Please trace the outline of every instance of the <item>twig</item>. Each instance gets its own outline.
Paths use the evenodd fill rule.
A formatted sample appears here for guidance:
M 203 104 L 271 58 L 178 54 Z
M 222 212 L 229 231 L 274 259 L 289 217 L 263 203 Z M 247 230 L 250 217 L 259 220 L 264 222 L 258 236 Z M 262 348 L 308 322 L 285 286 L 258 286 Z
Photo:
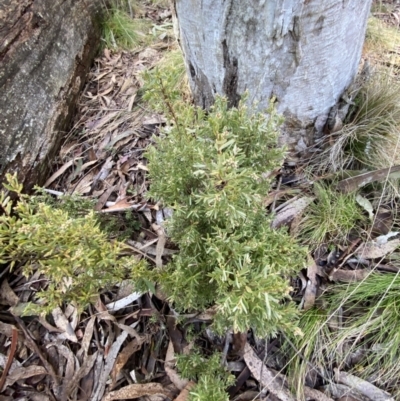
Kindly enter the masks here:
M 43 365 L 52 377 L 56 385 L 59 386 L 60 384 L 59 378 L 57 376 L 52 365 L 47 361 L 40 349 L 30 335 L 26 327 L 24 322 L 18 316 L 14 316 L 15 319 L 21 329 L 24 333 L 26 342 L 26 345 L 39 357 L 43 364 Z
M 6 381 L 6 378 L 8 374 L 8 372 L 12 364 L 13 359 L 17 348 L 18 338 L 18 330 L 14 327 L 13 326 L 12 332 L 12 336 L 10 352 L 8 358 L 7 362 L 3 371 L 0 381 L 0 393 L 3 389 L 3 387 Z

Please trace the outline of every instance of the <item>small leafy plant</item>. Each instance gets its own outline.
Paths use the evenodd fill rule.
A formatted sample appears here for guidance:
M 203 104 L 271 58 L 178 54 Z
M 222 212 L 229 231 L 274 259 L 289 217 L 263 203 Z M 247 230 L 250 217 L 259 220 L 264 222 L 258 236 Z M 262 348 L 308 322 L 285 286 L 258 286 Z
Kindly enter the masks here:
M 166 228 L 171 238 L 180 247 L 180 251 L 163 270 L 153 272 L 153 279 L 161 284 L 164 291 L 179 310 L 201 310 L 213 304 L 218 308 L 213 327 L 221 333 L 231 326 L 235 332 L 243 332 L 253 327 L 259 335 L 275 334 L 281 329 L 294 329 L 297 312 L 295 305 L 290 301 L 288 277 L 303 267 L 305 253 L 285 231 L 271 229 L 271 221 L 263 207 L 263 199 L 268 193 L 272 180 L 270 172 L 282 163 L 285 152 L 277 147 L 278 128 L 281 121 L 271 105 L 267 112 L 268 117 L 262 114 L 252 114 L 242 101 L 238 108 L 229 109 L 225 98 L 217 98 L 214 106 L 208 111 L 176 101 L 172 103 L 164 96 L 173 122 L 156 141 L 147 153 L 151 187 L 149 195 L 175 211 Z M 166 95 L 165 87 L 160 86 L 161 96 Z
M 228 401 L 229 397 L 224 389 L 234 384 L 234 376 L 230 374 L 221 364 L 221 354 L 215 353 L 208 358 L 204 357 L 197 349 L 189 355 L 182 354 L 177 356 L 177 366 L 182 378 L 194 380 L 198 383 L 190 393 L 190 401 Z
M 91 302 L 101 289 L 119 282 L 133 269 L 142 264 L 131 257 L 121 257 L 125 245 L 116 241 L 111 242 L 99 226 L 99 222 L 93 211 L 80 215 L 76 213 L 76 208 L 70 213 L 64 209 L 55 207 L 50 203 L 45 203 L 43 195 L 39 197 L 22 195 L 22 185 L 18 183 L 15 176 L 8 175 L 4 187 L 19 197 L 14 209 L 9 196 L 2 192 L 0 202 L 3 213 L 0 217 L 0 264 L 10 264 L 11 268 L 21 265 L 24 276 L 29 276 L 37 270 L 47 280 L 48 285 L 36 293 L 38 305 L 32 305 L 31 311 L 44 314 L 49 312 L 64 302 L 74 302 L 81 310 Z M 73 208 L 69 203 L 68 208 Z

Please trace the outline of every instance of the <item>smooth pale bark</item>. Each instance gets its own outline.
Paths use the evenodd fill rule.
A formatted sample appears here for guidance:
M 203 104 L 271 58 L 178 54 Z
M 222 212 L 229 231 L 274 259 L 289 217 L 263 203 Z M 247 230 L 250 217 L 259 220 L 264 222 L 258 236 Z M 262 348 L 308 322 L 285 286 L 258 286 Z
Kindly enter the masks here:
M 174 0 L 174 10 L 177 22 L 176 31 L 185 56 L 191 88 L 196 102 L 206 108 L 212 105 L 216 93 L 226 95 L 232 105 L 236 105 L 242 94 L 248 89 L 250 95 L 249 102 L 258 101 L 260 109 L 266 108 L 271 97 L 276 97 L 278 111 L 306 125 L 318 117 L 327 113 L 351 83 L 358 69 L 371 0 Z
M 64 132 L 68 129 L 76 100 L 85 81 L 85 77 L 100 43 L 100 15 L 103 5 L 101 0 L 0 0 L 0 174 L 0 182 L 4 177 L 5 172 L 17 171 L 21 182 L 25 183 L 28 188 L 36 183 L 43 184 L 52 161 L 60 145 Z

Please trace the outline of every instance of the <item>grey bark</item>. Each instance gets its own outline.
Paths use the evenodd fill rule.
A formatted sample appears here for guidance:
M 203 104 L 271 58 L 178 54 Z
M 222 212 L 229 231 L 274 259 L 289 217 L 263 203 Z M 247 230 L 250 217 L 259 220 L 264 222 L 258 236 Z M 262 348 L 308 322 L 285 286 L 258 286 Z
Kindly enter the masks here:
M 49 170 L 50 164 L 59 148 L 64 132 L 68 129 L 74 109 L 74 104 L 85 81 L 85 77 L 100 43 L 100 19 L 103 2 L 98 0 L 2 0 L 0 4 L 0 129 L 0 181 L 6 172 L 17 171 L 20 179 L 29 188 L 35 183 L 42 184 Z
M 308 125 L 321 115 L 326 115 L 355 77 L 360 59 L 371 0 L 254 0 L 250 1 L 236 0 L 174 0 L 173 4 L 177 23 L 176 32 L 185 56 L 190 83 L 195 100 L 200 105 L 207 108 L 212 104 L 217 93 L 227 96 L 231 105 L 235 105 L 246 90 L 250 93 L 249 102 L 259 102 L 259 109 L 265 109 L 272 96 L 276 98 L 278 111 L 303 125 Z

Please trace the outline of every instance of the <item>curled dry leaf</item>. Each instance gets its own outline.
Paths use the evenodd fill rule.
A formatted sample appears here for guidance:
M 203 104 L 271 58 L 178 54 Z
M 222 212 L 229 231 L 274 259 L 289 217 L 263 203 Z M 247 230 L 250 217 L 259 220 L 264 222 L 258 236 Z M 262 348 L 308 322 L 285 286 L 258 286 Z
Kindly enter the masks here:
M 146 396 L 155 395 L 159 395 L 171 398 L 172 400 L 173 396 L 169 390 L 165 388 L 159 383 L 149 383 L 145 384 L 132 384 L 122 388 L 116 391 L 113 391 L 106 395 L 102 400 L 104 401 L 108 401 L 124 399 L 133 399 Z
M 189 382 L 188 382 L 186 386 L 181 390 L 180 394 L 176 397 L 174 401 L 187 401 L 189 398 L 190 394 L 190 390 L 197 384 L 191 381 Z
M 335 399 L 339 399 L 343 397 L 350 396 L 359 401 L 369 401 L 371 400 L 367 397 L 359 393 L 353 389 L 348 386 L 342 384 L 334 383 L 333 382 L 329 384 L 322 387 L 321 390 L 325 392 L 324 393 L 329 395 L 333 398 Z
M 349 193 L 354 191 L 370 183 L 375 182 L 382 182 L 389 178 L 396 176 L 400 170 L 400 166 L 394 166 L 389 168 L 377 170 L 361 174 L 357 176 L 348 178 L 341 181 L 337 184 L 337 189 L 344 193 Z
M 335 376 L 336 381 L 349 387 L 366 396 L 371 400 L 378 401 L 394 401 L 394 398 L 388 393 L 381 390 L 372 384 L 366 381 L 355 376 L 339 370 L 340 369 L 334 368 Z
M 400 239 L 394 239 L 383 244 L 380 244 L 376 241 L 371 241 L 363 243 L 358 247 L 355 253 L 357 257 L 364 259 L 374 259 L 381 258 L 393 252 L 399 247 L 400 243 Z
M 189 382 L 190 381 L 186 379 L 182 379 L 174 368 L 175 367 L 174 348 L 172 341 L 170 339 L 166 354 L 164 367 L 167 374 L 172 383 L 174 384 L 177 389 L 182 391 L 185 389 Z
M 317 275 L 323 276 L 321 269 L 315 261 L 310 257 L 307 270 L 307 274 L 308 280 L 303 299 L 303 306 L 304 310 L 308 310 L 314 305 L 318 289 L 318 282 Z
M 296 216 L 300 215 L 303 211 L 315 198 L 309 197 L 302 197 L 290 203 L 278 212 L 275 217 L 271 224 L 272 228 L 278 228 L 282 226 L 290 223 Z
M 74 342 L 78 342 L 77 338 L 73 329 L 70 323 L 62 311 L 58 306 L 57 308 L 56 308 L 52 311 L 52 315 L 55 323 L 58 328 L 62 330 L 63 330 L 63 334 L 67 340 Z
M 279 376 L 274 374 L 268 367 L 266 367 L 253 350 L 251 346 L 246 342 L 244 349 L 244 359 L 253 376 L 254 376 L 257 381 L 269 391 L 276 396 L 282 401 L 297 401 L 286 387 Z
M 108 311 L 113 312 L 120 310 L 131 304 L 138 299 L 143 295 L 142 293 L 134 292 L 127 296 L 115 302 L 112 302 L 106 305 Z
M 166 241 L 166 237 L 164 229 L 160 226 L 154 223 L 152 225 L 153 230 L 155 231 L 158 236 L 158 240 L 156 248 L 156 267 L 160 269 L 162 268 L 162 258 Z
M 48 374 L 47 370 L 42 366 L 34 365 L 30 365 L 32 366 L 24 367 L 20 367 L 15 369 L 7 376 L 5 384 L 5 387 L 11 386 L 13 384 L 17 381 L 23 379 L 29 378 L 33 376 L 41 375 L 45 375 Z
M 0 289 L 0 299 L 10 306 L 15 306 L 19 303 L 20 299 L 19 298 L 14 292 L 11 288 L 9 284 L 7 279 L 3 279 Z
M 112 383 L 111 388 L 114 388 L 118 374 L 125 365 L 131 356 L 139 350 L 145 340 L 145 337 L 139 337 L 139 339 L 135 338 L 122 349 L 117 358 L 114 366 L 111 373 Z
M 345 270 L 339 269 L 334 271 L 333 271 L 329 277 L 330 281 L 337 281 L 350 283 L 351 282 L 358 282 L 363 280 L 371 273 L 370 269 Z

